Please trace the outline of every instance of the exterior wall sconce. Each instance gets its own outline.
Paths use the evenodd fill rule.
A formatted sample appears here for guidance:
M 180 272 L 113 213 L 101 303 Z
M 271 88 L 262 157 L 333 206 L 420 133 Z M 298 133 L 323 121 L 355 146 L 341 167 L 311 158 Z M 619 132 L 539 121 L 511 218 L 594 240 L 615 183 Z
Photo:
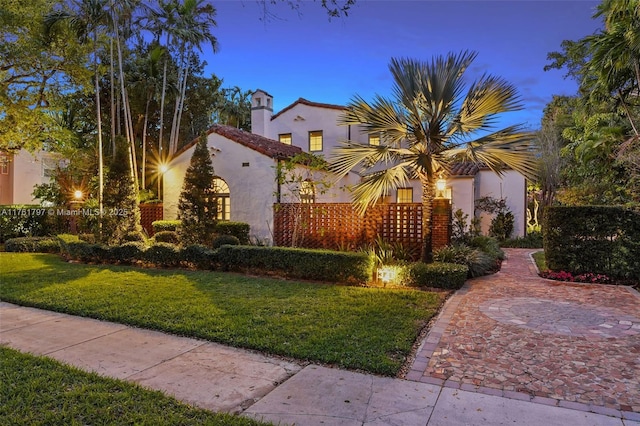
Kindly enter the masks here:
M 447 183 L 446 179 L 445 179 L 441 177 L 436 181 L 436 193 L 435 197 L 438 198 L 446 198 L 446 187 Z

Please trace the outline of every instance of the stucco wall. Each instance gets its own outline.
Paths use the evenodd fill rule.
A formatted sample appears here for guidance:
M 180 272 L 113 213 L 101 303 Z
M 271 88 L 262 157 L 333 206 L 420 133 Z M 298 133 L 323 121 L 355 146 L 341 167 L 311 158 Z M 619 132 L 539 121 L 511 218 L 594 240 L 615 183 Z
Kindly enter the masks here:
M 360 132 L 357 126 L 340 126 L 336 123 L 343 111 L 336 109 L 320 107 L 314 107 L 303 104 L 299 104 L 277 116 L 270 124 L 268 137 L 277 141 L 279 133 L 292 133 L 292 145 L 300 147 L 304 152 L 309 152 L 309 131 L 323 130 L 323 151 L 313 152 L 329 160 L 332 149 L 341 141 L 348 140 L 350 131 L 352 140 L 364 143 L 368 142 L 368 137 Z
M 10 165 L 13 169 L 13 204 L 31 204 L 39 202 L 31 196 L 35 185 L 44 183 L 48 183 L 52 180 L 44 174 L 44 168 L 55 168 L 59 156 L 55 154 L 41 151 L 32 154 L 25 150 L 20 150 L 14 157 Z
M 489 170 L 483 169 L 478 173 L 477 178 L 478 189 L 477 196 L 478 198 L 490 196 L 496 199 L 505 198 L 508 207 L 514 215 L 514 231 L 512 237 L 524 236 L 526 229 L 526 185 L 525 178 L 517 172 L 512 170 L 506 171 L 500 176 Z M 481 215 L 482 233 L 488 235 L 488 232 L 492 215 L 482 212 Z
M 468 216 L 467 221 L 467 225 L 470 225 L 471 221 L 474 217 L 475 178 L 472 176 L 466 176 L 462 177 L 455 177 L 448 180 L 447 185 L 451 188 L 452 206 L 452 212 L 454 213 L 457 209 L 461 209 Z
M 273 226 L 273 216 L 272 212 L 277 186 L 275 180 L 275 161 L 270 158 L 240 144 L 231 141 L 219 135 L 213 133 L 208 136 L 208 146 L 213 153 L 212 160 L 215 174 L 228 183 L 230 194 L 230 219 L 234 221 L 245 222 L 250 225 L 250 235 L 264 241 L 272 241 L 271 230 Z M 173 219 L 177 218 L 178 208 L 178 201 L 186 171 L 195 148 L 194 146 L 170 163 L 169 169 L 164 176 L 164 218 Z

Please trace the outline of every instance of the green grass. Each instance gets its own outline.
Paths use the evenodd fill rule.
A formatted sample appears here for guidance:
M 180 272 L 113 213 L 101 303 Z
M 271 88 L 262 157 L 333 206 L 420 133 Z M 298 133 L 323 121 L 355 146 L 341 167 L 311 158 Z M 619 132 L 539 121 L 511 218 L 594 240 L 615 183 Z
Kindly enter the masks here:
M 545 259 L 544 251 L 540 251 L 533 253 L 532 256 L 540 272 L 543 272 L 548 270 Z
M 392 376 L 398 373 L 421 329 L 438 310 L 443 300 L 444 294 L 410 290 L 350 287 L 280 280 L 206 271 L 140 269 L 133 267 L 74 264 L 65 262 L 55 255 L 23 253 L 1 253 L 0 258 L 0 299 L 9 302 L 170 332 L 176 334 L 201 338 L 233 346 L 252 349 L 278 355 Z
M 108 425 L 112 424 L 165 425 L 257 425 L 265 424 L 250 419 L 221 413 L 214 413 L 186 405 L 157 391 L 148 390 L 137 385 L 117 380 L 101 377 L 96 374 L 83 372 L 50 359 L 25 354 L 0 346 L 0 417 L 2 425 Z

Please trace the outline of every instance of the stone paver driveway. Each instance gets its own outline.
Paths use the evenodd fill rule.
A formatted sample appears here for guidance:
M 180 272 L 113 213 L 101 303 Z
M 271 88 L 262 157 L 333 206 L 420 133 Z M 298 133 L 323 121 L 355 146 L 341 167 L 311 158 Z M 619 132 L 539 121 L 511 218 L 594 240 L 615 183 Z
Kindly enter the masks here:
M 638 418 L 640 411 L 640 293 L 627 287 L 565 283 L 538 278 L 529 254 L 531 249 L 506 249 L 507 257 L 499 273 L 470 281 L 451 298 L 421 347 L 406 379 L 438 384 L 450 387 L 594 412 Z

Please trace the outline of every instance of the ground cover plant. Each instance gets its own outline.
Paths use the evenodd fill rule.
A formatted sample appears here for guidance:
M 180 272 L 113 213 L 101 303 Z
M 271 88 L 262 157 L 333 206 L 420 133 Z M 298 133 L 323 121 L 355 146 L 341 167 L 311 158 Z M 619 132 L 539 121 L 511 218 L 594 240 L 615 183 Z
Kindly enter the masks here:
M 3 424 L 55 425 L 92 424 L 146 424 L 255 426 L 265 424 L 247 418 L 219 413 L 214 413 L 186 405 L 157 391 L 152 391 L 137 385 L 84 372 L 47 358 L 24 354 L 8 348 L 0 347 L 0 415 Z
M 604 274 L 591 273 L 573 274 L 571 272 L 563 271 L 553 271 L 548 269 L 545 259 L 545 254 L 543 250 L 532 254 L 532 256 L 540 272 L 539 275 L 544 278 L 559 281 L 574 282 L 578 283 L 597 284 L 628 285 L 640 291 L 640 282 L 632 280 L 626 280 L 617 278 L 613 278 Z
M 413 290 L 353 287 L 262 278 L 223 272 L 143 269 L 125 266 L 90 265 L 65 262 L 56 255 L 24 253 L 2 253 L 0 261 L 0 300 L 175 333 L 285 356 L 386 375 L 397 375 L 420 331 L 441 306 L 445 294 Z

